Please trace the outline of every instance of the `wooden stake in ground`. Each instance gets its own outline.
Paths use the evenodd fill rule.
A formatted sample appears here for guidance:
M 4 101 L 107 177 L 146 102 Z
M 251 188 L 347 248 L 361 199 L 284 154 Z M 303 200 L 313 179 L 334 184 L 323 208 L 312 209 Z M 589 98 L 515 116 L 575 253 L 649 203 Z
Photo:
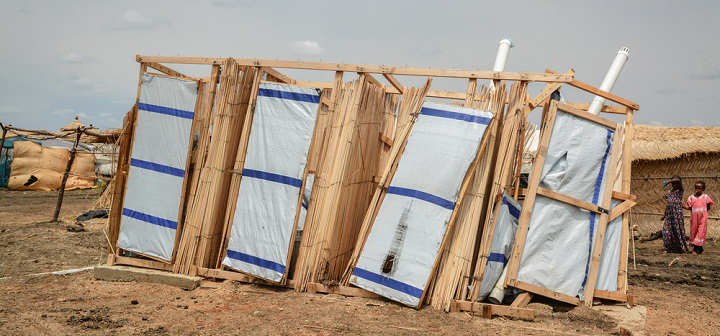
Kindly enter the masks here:
M 57 223 L 60 212 L 62 205 L 66 183 L 73 163 L 76 155 L 77 149 L 82 131 L 81 127 L 79 127 L 75 130 L 76 134 L 76 138 L 73 147 L 70 152 L 70 157 L 65 171 L 62 180 L 59 190 L 58 198 L 55 210 L 52 221 Z

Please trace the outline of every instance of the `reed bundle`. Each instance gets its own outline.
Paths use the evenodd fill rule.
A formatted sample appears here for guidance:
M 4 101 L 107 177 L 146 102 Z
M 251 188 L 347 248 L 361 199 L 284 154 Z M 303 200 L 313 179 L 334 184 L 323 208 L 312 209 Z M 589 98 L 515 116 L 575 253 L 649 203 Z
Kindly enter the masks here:
M 235 161 L 246 114 L 249 108 L 253 90 L 260 84 L 260 71 L 254 67 L 237 65 L 233 59 L 226 59 L 223 64 L 223 68 L 212 127 L 212 136 L 209 143 L 207 157 L 200 170 L 196 189 L 190 201 L 176 258 L 175 271 L 180 273 L 189 274 L 191 266 L 208 267 L 214 266 L 220 251 L 220 242 L 223 231 L 224 215 L 229 191 L 233 165 Z

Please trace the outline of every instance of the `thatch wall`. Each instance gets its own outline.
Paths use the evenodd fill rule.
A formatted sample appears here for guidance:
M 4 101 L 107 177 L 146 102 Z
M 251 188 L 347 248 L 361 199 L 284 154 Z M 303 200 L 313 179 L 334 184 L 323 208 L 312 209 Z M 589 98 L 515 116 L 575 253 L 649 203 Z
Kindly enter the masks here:
M 707 184 L 707 192 L 716 202 L 720 201 L 720 127 L 658 127 L 638 125 L 633 143 L 632 191 L 638 198 L 638 205 L 633 208 L 631 221 L 638 226 L 641 234 L 645 235 L 661 229 L 663 223 L 659 220 L 665 209 L 665 194 L 668 189 L 663 189 L 663 181 L 674 175 L 681 175 L 685 189 L 685 199 L 693 193 L 693 184 L 700 179 Z M 720 239 L 720 203 L 710 210 L 708 238 Z M 689 211 L 685 211 L 686 217 L 686 232 L 689 236 L 690 225 Z

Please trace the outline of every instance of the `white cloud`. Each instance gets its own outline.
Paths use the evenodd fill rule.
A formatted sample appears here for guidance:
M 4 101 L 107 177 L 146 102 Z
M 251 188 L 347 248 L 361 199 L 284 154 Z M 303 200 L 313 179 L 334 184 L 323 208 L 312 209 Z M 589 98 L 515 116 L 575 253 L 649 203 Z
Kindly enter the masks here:
M 50 112 L 50 114 L 55 115 L 66 117 L 74 114 L 74 110 L 67 108 L 63 108 L 61 109 L 55 110 Z
M 19 108 L 14 106 L 4 106 L 0 108 L 0 114 L 17 114 L 23 111 Z
M 90 63 L 94 61 L 94 58 L 83 53 L 75 50 L 71 50 L 66 52 L 58 54 L 56 58 L 59 62 L 69 64 L 73 64 Z
M 131 9 L 118 16 L 113 17 L 107 27 L 108 30 L 127 31 L 131 31 L 135 30 L 142 31 L 146 31 L 155 29 L 161 26 L 168 26 L 171 24 L 164 20 L 152 18 L 144 15 L 134 10 Z
M 69 76 L 69 84 L 73 87 L 82 90 L 91 90 L 97 92 L 106 92 L 111 91 L 111 89 L 102 85 L 95 83 L 88 78 L 79 76 L 74 74 Z
M 663 126 L 663 125 L 660 121 L 654 120 L 649 122 L 649 125 L 654 126 Z
M 294 51 L 301 54 L 316 55 L 320 55 L 324 54 L 324 49 L 320 46 L 318 42 L 314 41 L 296 41 L 289 43 L 289 47 Z
M 89 118 L 89 115 L 83 112 L 81 112 L 76 115 L 80 118 L 85 118 L 83 119 Z
M 705 126 L 705 122 L 704 122 L 700 120 L 695 119 L 691 119 L 690 121 L 691 125 L 696 126 Z
M 256 1 L 252 0 L 211 0 L 211 5 L 216 7 L 227 8 L 250 7 L 254 6 Z

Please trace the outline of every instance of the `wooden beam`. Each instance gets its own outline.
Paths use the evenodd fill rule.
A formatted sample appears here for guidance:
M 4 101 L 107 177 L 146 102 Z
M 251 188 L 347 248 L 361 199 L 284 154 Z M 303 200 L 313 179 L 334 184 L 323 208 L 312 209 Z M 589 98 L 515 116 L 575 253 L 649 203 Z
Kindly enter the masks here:
M 466 96 L 463 107 L 472 107 L 474 104 L 476 93 L 477 83 L 477 79 L 473 78 L 472 78 L 468 80 L 468 84 L 466 92 Z
M 391 84 L 400 94 L 404 93 L 404 86 L 391 74 L 383 74 L 383 75 Z
M 384 87 L 384 85 L 382 84 L 375 78 L 370 74 L 365 72 L 358 72 L 359 75 L 365 74 L 368 81 L 380 87 Z
M 530 292 L 537 294 L 560 301 L 568 303 L 574 305 L 578 305 L 581 303 L 579 298 L 560 293 L 535 285 L 527 283 L 517 280 L 511 279 L 510 286 L 514 287 Z
M 210 278 L 215 278 L 231 280 L 247 283 L 263 284 L 264 285 L 281 286 L 277 283 L 274 283 L 269 281 L 245 274 L 237 272 L 217 269 L 212 269 L 200 267 L 195 267 L 195 273 L 199 276 Z M 289 284 L 284 287 L 293 287 Z
M 562 103 L 558 103 L 558 110 L 571 114 L 576 116 L 593 122 L 614 130 L 617 126 L 617 123 L 590 113 L 586 111 L 581 110 L 566 104 Z
M 529 292 L 524 292 L 519 294 L 513 302 L 512 301 L 511 307 L 516 307 L 520 308 L 525 307 L 529 304 L 533 296 L 533 294 Z
M 616 301 L 621 302 L 628 302 L 628 295 L 623 293 L 606 291 L 602 290 L 597 290 L 596 288 L 594 295 L 595 298 L 597 298 Z
M 639 110 L 639 104 L 636 103 L 599 89 L 577 80 L 573 79 L 569 84 L 585 91 L 607 99 L 630 108 L 634 110 Z
M 387 145 L 391 147 L 392 147 L 393 143 L 394 143 L 393 139 L 392 139 L 385 135 L 380 132 L 379 136 L 380 140 L 384 142 Z
M 612 221 L 619 216 L 623 214 L 629 210 L 638 203 L 635 202 L 630 200 L 627 200 L 612 209 L 609 215 L 609 221 Z
M 136 258 L 132 258 L 123 256 L 116 255 L 113 260 L 115 265 L 126 265 L 147 268 L 169 271 L 173 271 L 173 265 L 157 261 Z
M 468 301 L 460 301 L 458 300 L 451 303 L 451 311 L 457 312 L 460 311 L 467 311 L 475 313 L 481 313 L 481 316 L 485 318 L 489 318 L 493 315 L 509 316 L 510 317 L 526 319 L 535 319 L 536 313 L 534 309 L 516 307 L 500 305 L 496 305 L 476 302 Z
M 538 187 L 537 192 L 538 195 L 544 196 L 552 199 L 558 201 L 597 213 L 601 213 L 602 212 L 599 206 L 592 203 L 588 202 L 578 199 L 543 188 Z
M 632 240 L 633 250 L 633 254 L 635 253 L 634 246 L 634 240 L 630 226 L 629 216 L 623 216 L 622 222 L 621 241 L 620 258 L 618 270 L 618 292 L 627 294 L 627 271 L 629 255 L 630 240 Z M 632 144 L 634 133 L 634 111 L 628 107 L 626 111 L 625 130 L 625 134 L 623 144 L 623 153 L 632 153 Z M 632 155 L 623 154 L 621 192 L 628 194 L 631 192 L 632 162 Z M 632 201 L 637 201 L 635 197 Z
M 296 80 L 288 76 L 283 74 L 276 70 L 270 67 L 263 67 L 261 70 L 276 78 L 284 83 L 289 84 L 296 84 Z
M 346 296 L 358 297 L 373 298 L 381 298 L 381 296 L 372 292 L 365 290 L 361 288 L 345 286 L 328 286 L 318 283 L 308 283 L 307 288 L 308 292 L 313 293 L 319 293 L 338 294 Z
M 602 108 L 601 112 L 616 114 L 626 114 L 627 107 L 623 106 L 610 106 L 606 105 Z M 579 109 L 586 111 L 590 108 L 590 104 L 581 103 L 577 102 L 568 102 L 564 104 L 566 104 Z M 537 106 L 541 106 L 543 105 L 539 105 Z
M 533 109 L 539 105 L 549 97 L 557 90 L 561 87 L 562 83 L 547 83 L 544 90 L 537 96 L 529 102 L 530 109 Z M 574 75 L 575 73 L 574 69 L 570 69 L 565 73 L 569 75 Z M 546 69 L 546 73 L 555 73 L 553 72 L 548 72 Z
M 168 75 L 181 78 L 190 79 L 195 79 L 193 78 L 185 75 L 179 72 L 161 64 L 154 62 L 146 62 L 147 66 L 152 68 L 165 74 Z
M 536 81 L 543 82 L 556 82 L 571 83 L 574 79 L 573 75 L 519 72 L 499 72 L 480 70 L 462 70 L 435 68 L 424 68 L 352 64 L 313 62 L 278 60 L 266 60 L 234 58 L 239 65 L 281 68 L 333 71 L 362 72 L 376 74 L 391 74 L 396 75 L 465 78 L 489 79 L 498 80 Z M 176 56 L 149 56 L 137 55 L 135 59 L 139 62 L 174 63 L 179 64 L 222 64 L 225 58 L 184 57 Z

